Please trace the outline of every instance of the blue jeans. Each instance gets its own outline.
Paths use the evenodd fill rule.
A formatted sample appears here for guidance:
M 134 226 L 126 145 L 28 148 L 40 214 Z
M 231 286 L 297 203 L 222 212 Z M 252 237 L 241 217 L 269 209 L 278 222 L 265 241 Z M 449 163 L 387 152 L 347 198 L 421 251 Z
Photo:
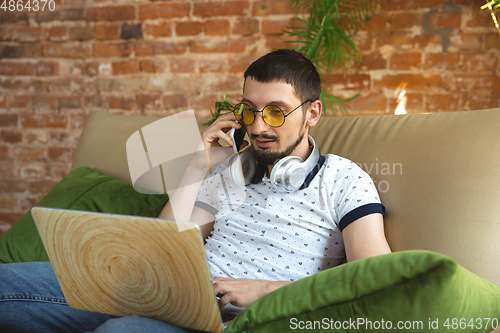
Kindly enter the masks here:
M 0 264 L 0 332 L 7 333 L 13 332 L 17 333 L 30 332 L 50 333 L 67 332 L 88 332 L 93 331 L 97 333 L 120 332 L 176 333 L 193 333 L 199 331 L 189 330 L 151 319 L 134 316 L 120 318 L 109 315 L 74 309 L 68 306 L 51 265 L 49 262 L 32 262 L 30 263 Z

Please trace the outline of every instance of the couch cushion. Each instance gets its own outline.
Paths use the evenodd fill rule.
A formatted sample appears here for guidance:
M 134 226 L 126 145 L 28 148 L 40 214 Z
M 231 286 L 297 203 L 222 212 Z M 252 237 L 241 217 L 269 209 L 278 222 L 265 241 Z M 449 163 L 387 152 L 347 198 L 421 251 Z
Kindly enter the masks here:
M 168 195 L 149 195 L 136 192 L 130 184 L 120 181 L 100 172 L 87 167 L 82 167 L 73 171 L 57 184 L 36 206 L 44 207 L 110 213 L 151 217 L 156 217 L 164 206 L 168 199 Z M 16 222 L 0 240 L 0 260 L 6 262 L 49 261 L 48 257 L 32 217 L 30 209 L 20 220 Z
M 465 331 L 470 332 L 490 332 L 497 326 L 500 315 L 500 288 L 461 267 L 451 258 L 434 252 L 413 250 L 394 253 L 360 260 L 323 271 L 283 287 L 259 299 L 235 318 L 226 331 L 227 333 L 244 332 L 272 333 L 290 331 L 331 332 L 386 332 L 396 329 L 400 325 L 401 330 L 437 332 Z M 483 318 L 495 318 L 488 322 Z

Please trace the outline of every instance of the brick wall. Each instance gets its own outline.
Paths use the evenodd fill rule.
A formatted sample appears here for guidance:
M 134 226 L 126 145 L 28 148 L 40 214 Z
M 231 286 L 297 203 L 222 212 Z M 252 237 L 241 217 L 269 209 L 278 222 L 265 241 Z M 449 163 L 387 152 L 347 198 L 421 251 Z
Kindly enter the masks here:
M 209 108 L 227 92 L 233 99 L 240 96 L 243 72 L 252 61 L 274 48 L 289 47 L 281 30 L 293 22 L 293 14 L 288 1 L 240 0 L 236 1 L 198 0 L 185 1 L 107 0 L 55 0 L 55 11 L 0 11 L 0 235 L 21 215 L 36 203 L 68 172 L 76 145 L 88 111 L 99 110 L 120 114 L 138 114 L 164 116 L 193 107 L 200 117 L 209 117 Z M 345 75 L 335 73 L 324 76 L 326 87 L 334 93 L 348 98 L 361 90 L 360 97 L 351 103 L 351 114 L 377 114 L 392 113 L 396 105 L 395 89 L 404 81 L 408 89 L 408 112 L 433 112 L 480 109 L 500 106 L 500 39 L 487 12 L 479 10 L 484 0 L 383 0 L 384 7 L 355 38 L 362 53 L 362 61 Z

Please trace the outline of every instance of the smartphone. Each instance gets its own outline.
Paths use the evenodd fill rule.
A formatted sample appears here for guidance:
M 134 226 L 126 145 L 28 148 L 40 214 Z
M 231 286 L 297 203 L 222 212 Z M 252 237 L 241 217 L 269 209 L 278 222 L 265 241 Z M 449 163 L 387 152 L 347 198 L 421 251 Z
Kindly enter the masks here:
M 242 143 L 246 133 L 246 128 L 247 127 L 243 126 L 239 129 L 236 129 L 232 128 L 229 134 L 234 143 L 233 148 L 234 152 L 237 153 L 240 151 Z

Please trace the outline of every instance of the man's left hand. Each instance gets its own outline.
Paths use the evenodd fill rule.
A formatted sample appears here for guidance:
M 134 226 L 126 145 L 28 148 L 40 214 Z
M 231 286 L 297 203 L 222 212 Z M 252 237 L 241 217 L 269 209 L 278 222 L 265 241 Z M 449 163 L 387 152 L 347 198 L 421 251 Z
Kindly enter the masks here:
M 249 306 L 259 298 L 276 289 L 291 282 L 281 281 L 275 281 L 251 279 L 245 279 L 216 277 L 212 281 L 214 286 L 215 294 L 220 298 L 218 303 L 221 309 L 230 303 L 235 306 L 245 308 Z

